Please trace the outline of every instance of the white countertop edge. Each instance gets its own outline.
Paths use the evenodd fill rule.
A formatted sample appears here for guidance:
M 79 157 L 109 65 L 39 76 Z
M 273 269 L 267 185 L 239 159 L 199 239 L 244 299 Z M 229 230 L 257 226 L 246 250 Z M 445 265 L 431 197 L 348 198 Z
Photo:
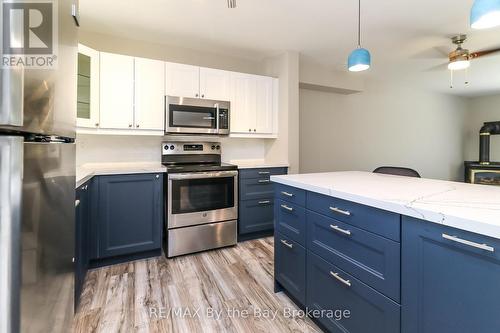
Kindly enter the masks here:
M 467 231 L 491 237 L 496 239 L 500 239 L 500 225 L 489 224 L 481 221 L 473 220 L 447 214 L 446 217 L 441 213 L 413 207 L 409 203 L 392 201 L 384 201 L 362 196 L 361 195 L 338 191 L 301 182 L 288 179 L 279 178 L 283 176 L 271 176 L 271 181 L 282 184 L 321 194 L 326 195 L 380 209 L 411 217 Z
M 288 168 L 289 166 L 289 164 L 285 163 L 263 163 L 265 164 L 248 165 L 242 164 L 240 165 L 236 164 L 238 167 L 238 169 L 248 169 L 267 168 Z
M 114 168 L 111 164 L 96 165 L 92 165 L 88 166 L 84 165 L 77 168 L 76 177 L 76 188 L 81 186 L 90 180 L 95 176 L 106 175 L 134 174 L 149 173 L 162 173 L 166 172 L 166 168 L 162 165 L 160 163 L 156 164 L 148 163 L 142 164 L 138 163 L 138 164 L 127 165 L 118 163 Z

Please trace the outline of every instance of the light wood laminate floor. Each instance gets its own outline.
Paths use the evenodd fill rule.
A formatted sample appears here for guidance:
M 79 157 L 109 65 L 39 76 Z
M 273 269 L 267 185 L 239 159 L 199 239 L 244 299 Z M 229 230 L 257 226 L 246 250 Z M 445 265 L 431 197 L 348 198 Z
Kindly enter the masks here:
M 177 332 L 181 333 L 214 332 L 321 332 L 314 323 L 298 314 L 294 316 L 290 312 L 298 309 L 284 293 L 274 294 L 273 289 L 273 238 L 266 238 L 258 240 L 243 242 L 233 247 L 170 259 L 162 257 L 117 265 L 89 271 L 83 293 L 80 306 L 75 318 L 74 331 L 87 333 L 92 332 Z

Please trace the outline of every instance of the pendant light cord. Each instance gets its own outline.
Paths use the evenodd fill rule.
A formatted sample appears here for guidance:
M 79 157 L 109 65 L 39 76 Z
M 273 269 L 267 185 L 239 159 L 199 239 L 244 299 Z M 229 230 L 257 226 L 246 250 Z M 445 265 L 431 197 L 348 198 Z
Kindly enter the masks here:
M 361 0 L 358 0 L 358 47 L 361 47 Z

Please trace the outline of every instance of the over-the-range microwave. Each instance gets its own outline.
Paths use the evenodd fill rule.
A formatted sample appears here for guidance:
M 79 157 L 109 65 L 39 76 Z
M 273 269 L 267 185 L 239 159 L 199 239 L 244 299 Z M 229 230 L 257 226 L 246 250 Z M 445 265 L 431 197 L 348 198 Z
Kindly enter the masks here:
M 198 134 L 221 135 L 229 135 L 230 113 L 230 102 L 204 99 L 169 96 L 166 96 L 165 121 L 165 134 Z

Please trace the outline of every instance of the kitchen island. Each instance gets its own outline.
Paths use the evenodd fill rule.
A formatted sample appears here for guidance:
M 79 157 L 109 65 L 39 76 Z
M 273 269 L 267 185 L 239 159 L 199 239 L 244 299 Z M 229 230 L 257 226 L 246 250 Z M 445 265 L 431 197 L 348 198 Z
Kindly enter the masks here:
M 298 304 L 319 313 L 311 316 L 328 332 L 405 332 L 500 332 L 500 326 L 500 289 L 500 188 L 444 181 L 359 172 L 335 172 L 329 173 L 277 176 L 270 177 L 275 184 L 275 291 L 284 290 Z M 323 309 L 350 314 L 341 318 L 324 315 Z

